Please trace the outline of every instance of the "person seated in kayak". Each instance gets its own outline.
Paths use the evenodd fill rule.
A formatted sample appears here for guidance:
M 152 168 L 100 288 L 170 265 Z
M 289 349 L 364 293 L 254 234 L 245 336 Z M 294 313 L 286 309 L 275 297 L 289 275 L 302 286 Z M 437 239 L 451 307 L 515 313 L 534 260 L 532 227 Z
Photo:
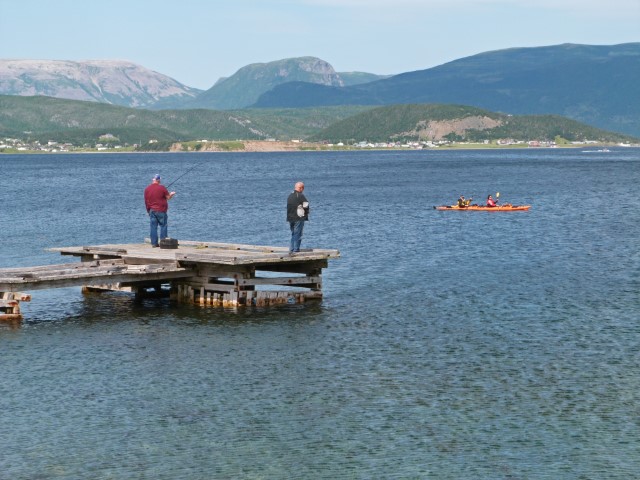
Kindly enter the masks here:
M 496 200 L 495 202 L 491 195 L 488 195 L 486 203 L 487 208 L 488 207 L 496 207 L 498 206 Z
M 463 208 L 470 206 L 470 201 L 471 203 L 472 198 L 466 199 L 465 198 L 462 194 L 458 199 L 457 203 L 458 207 Z

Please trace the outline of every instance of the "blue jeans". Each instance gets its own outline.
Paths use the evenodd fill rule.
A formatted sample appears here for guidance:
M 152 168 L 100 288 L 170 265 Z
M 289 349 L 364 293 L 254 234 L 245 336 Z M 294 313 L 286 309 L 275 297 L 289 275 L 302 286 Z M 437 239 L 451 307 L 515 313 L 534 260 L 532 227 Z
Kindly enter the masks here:
M 291 236 L 290 252 L 300 252 L 300 247 L 303 231 L 304 224 L 304 220 L 299 220 L 295 222 L 290 222 Z
M 150 222 L 150 236 L 151 244 L 156 246 L 159 245 L 158 240 L 158 226 L 160 226 L 160 239 L 167 238 L 168 234 L 168 217 L 166 212 L 157 212 L 152 210 L 149 212 Z

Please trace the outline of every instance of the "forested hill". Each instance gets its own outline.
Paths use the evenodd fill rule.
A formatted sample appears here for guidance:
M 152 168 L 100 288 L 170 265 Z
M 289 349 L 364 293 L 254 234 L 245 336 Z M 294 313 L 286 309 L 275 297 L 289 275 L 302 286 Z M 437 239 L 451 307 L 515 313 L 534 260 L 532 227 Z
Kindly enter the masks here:
M 638 142 L 638 140 L 618 134 L 607 132 L 558 116 L 509 116 L 472 107 L 449 105 L 400 105 L 376 108 L 347 106 L 299 109 L 256 109 L 229 111 L 200 110 L 172 110 L 152 111 L 87 102 L 41 97 L 0 96 L 0 138 L 29 138 L 44 141 L 70 142 L 78 146 L 96 143 L 100 137 L 109 134 L 128 144 L 145 143 L 153 139 L 165 142 L 199 140 L 302 139 L 320 141 L 397 141 L 409 139 L 434 140 L 467 140 L 513 138 L 522 140 L 537 139 L 553 140 L 557 136 L 570 140 L 599 140 L 607 142 Z
M 512 116 L 488 111 L 473 107 L 454 105 L 408 105 L 404 104 L 377 108 L 360 113 L 337 122 L 309 139 L 317 141 L 350 143 L 360 141 L 378 142 L 401 141 L 440 141 L 445 140 L 475 142 L 487 140 L 511 139 L 518 140 L 573 141 L 593 140 L 605 142 L 638 142 L 637 138 L 601 130 L 564 117 L 549 115 Z
M 200 109 L 194 110 L 166 110 L 154 111 L 109 105 L 93 102 L 67 100 L 40 96 L 36 97 L 0 96 L 0 138 L 5 137 L 24 139 L 28 138 L 49 141 L 70 142 L 76 145 L 94 144 L 101 135 L 112 134 L 125 144 L 145 143 L 152 139 L 163 141 L 171 141 L 205 139 L 218 140 L 287 138 L 301 138 L 313 135 L 337 121 L 371 108 L 369 107 L 340 107 L 297 109 L 272 109 L 221 111 Z

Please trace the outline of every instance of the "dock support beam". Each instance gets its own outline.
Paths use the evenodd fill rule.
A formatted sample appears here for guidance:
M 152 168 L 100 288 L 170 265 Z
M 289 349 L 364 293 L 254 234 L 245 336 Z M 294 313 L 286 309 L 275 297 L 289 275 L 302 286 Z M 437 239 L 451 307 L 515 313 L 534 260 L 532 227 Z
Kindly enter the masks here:
M 327 260 L 320 260 L 278 265 L 238 266 L 222 266 L 200 265 L 194 277 L 172 281 L 171 298 L 177 302 L 195 304 L 203 306 L 219 306 L 232 308 L 242 306 L 265 306 L 283 304 L 297 304 L 312 300 L 322 300 L 322 269 L 327 266 Z
M 31 300 L 31 295 L 29 294 L 18 292 L 0 292 L 0 321 L 11 321 L 22 320 L 22 316 L 20 308 L 20 302 L 25 301 L 27 302 Z

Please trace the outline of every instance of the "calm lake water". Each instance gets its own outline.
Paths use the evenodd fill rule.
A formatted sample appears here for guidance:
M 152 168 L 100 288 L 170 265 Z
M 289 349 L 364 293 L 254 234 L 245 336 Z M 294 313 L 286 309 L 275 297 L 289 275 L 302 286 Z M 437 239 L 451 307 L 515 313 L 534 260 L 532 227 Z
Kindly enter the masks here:
M 44 249 L 53 247 L 142 241 L 149 233 L 141 193 L 156 171 L 168 183 L 197 165 L 174 185 L 177 195 L 171 202 L 169 232 L 172 238 L 287 246 L 290 235 L 285 219 L 286 198 L 296 180 L 304 180 L 313 212 L 304 232 L 303 247 L 338 248 L 343 255 L 324 271 L 324 303 L 239 310 L 177 306 L 164 299 L 136 303 L 126 294 L 83 296 L 79 288 L 35 291 L 32 302 L 23 304 L 24 321 L 18 328 L 0 324 L 0 479 L 637 479 L 640 466 L 640 150 L 626 148 L 605 153 L 571 150 L 451 151 L 224 154 L 2 155 L 1 221 L 2 239 L 1 268 L 70 261 Z M 439 212 L 431 208 L 471 194 L 478 201 L 498 192 L 501 200 L 533 205 L 529 212 Z

